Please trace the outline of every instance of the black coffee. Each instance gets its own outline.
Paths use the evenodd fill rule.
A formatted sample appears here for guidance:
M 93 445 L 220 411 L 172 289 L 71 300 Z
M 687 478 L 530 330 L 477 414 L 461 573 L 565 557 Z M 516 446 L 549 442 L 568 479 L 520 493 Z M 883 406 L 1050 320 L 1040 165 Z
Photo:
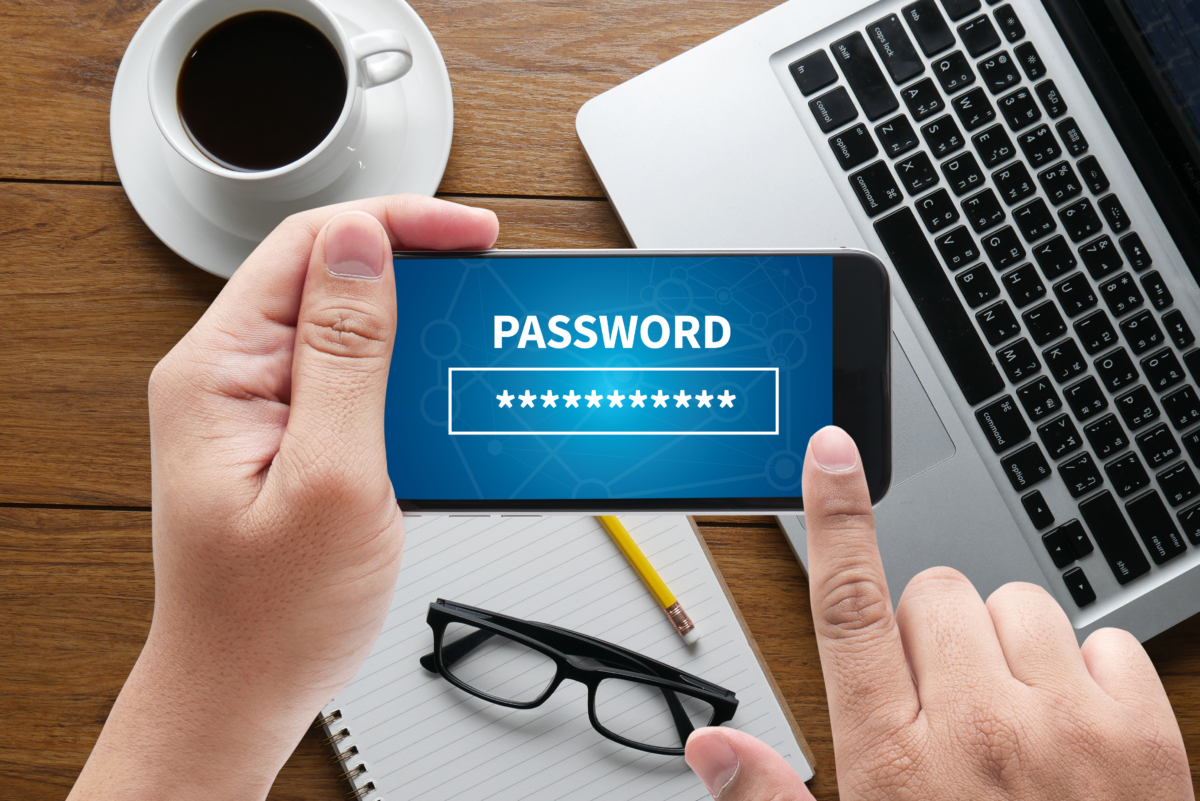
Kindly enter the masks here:
M 214 27 L 195 43 L 180 73 L 176 95 L 182 121 L 194 143 L 212 159 L 225 167 L 249 171 L 269 170 L 289 164 L 313 150 L 333 128 L 345 103 L 347 83 L 345 70 L 336 47 L 320 30 L 297 16 L 275 11 L 255 11 L 236 16 Z

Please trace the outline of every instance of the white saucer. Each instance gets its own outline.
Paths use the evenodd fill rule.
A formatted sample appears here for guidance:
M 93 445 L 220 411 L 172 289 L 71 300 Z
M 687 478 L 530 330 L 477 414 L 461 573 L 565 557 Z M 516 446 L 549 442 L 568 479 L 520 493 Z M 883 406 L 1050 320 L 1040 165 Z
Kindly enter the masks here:
M 152 117 L 146 89 L 149 57 L 164 25 L 189 0 L 163 0 L 147 17 L 133 37 L 122 60 L 113 88 L 110 117 L 110 134 L 115 163 L 126 194 L 145 223 L 169 247 L 186 260 L 211 273 L 228 278 L 256 246 L 282 219 L 298 211 L 340 202 L 395 193 L 435 194 L 447 164 L 453 132 L 453 102 L 448 72 L 438 45 L 419 16 L 402 0 L 321 0 L 340 20 L 350 36 L 379 28 L 396 28 L 405 34 L 413 50 L 414 66 L 402 79 L 366 91 L 367 129 L 360 150 L 361 158 L 329 187 L 306 198 L 285 202 L 251 201 L 232 193 L 208 174 L 191 165 L 166 142 Z

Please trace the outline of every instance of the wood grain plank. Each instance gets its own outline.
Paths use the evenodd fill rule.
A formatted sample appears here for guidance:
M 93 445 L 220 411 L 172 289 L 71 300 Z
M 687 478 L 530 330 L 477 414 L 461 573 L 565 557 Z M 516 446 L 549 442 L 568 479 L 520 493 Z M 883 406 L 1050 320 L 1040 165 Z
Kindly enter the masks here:
M 450 162 L 440 191 L 495 195 L 578 196 L 603 196 L 574 133 L 574 114 L 586 100 L 776 5 L 776 0 L 706 0 L 688 3 L 685 14 L 675 4 L 649 0 L 413 0 L 412 4 L 430 28 L 447 61 L 455 98 L 456 124 Z M 0 125 L 0 178 L 106 181 L 118 180 L 108 138 L 109 101 L 118 66 L 130 38 L 156 3 L 146 0 L 13 0 L 0 6 L 0 119 L 20 123 Z
M 0 183 L 0 320 L 0 387 L 0 502 L 132 506 L 149 504 L 148 429 L 144 388 L 152 367 L 201 315 L 225 283 L 189 265 L 165 248 L 142 224 L 119 187 Z M 628 247 L 628 241 L 606 202 L 470 198 L 468 203 L 493 209 L 501 218 L 501 247 Z

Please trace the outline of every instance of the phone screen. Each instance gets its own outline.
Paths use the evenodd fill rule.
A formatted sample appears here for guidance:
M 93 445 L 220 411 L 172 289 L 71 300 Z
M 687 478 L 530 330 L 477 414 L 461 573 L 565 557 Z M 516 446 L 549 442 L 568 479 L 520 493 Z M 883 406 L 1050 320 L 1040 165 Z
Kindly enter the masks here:
M 687 500 L 799 498 L 803 457 L 810 435 L 833 421 L 833 257 L 826 255 L 675 255 L 567 256 L 498 255 L 482 257 L 402 257 L 395 260 L 398 306 L 398 328 L 387 393 L 386 430 L 389 474 L 405 508 L 456 507 L 567 509 L 613 504 L 627 508 L 685 508 Z

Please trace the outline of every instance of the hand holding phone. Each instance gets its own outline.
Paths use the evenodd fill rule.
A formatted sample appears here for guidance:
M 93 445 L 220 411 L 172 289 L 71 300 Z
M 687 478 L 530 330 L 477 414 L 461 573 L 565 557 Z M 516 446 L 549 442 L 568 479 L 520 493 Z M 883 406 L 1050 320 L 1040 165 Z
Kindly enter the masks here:
M 474 254 L 396 253 L 399 321 L 387 402 L 387 449 L 392 483 L 404 510 L 506 512 L 728 511 L 773 513 L 802 510 L 800 486 L 805 444 L 813 432 L 833 422 L 852 432 L 862 447 L 873 499 L 881 498 L 890 478 L 890 302 L 886 272 L 870 254 L 855 252 L 494 251 Z

